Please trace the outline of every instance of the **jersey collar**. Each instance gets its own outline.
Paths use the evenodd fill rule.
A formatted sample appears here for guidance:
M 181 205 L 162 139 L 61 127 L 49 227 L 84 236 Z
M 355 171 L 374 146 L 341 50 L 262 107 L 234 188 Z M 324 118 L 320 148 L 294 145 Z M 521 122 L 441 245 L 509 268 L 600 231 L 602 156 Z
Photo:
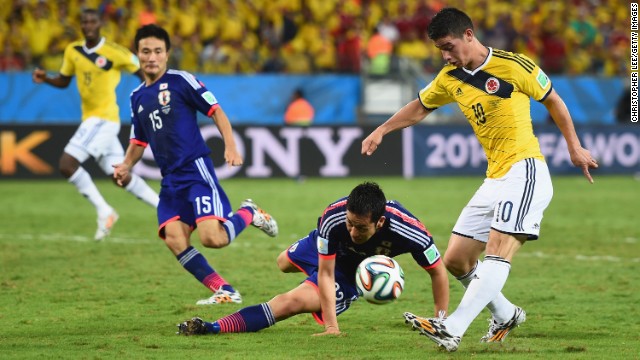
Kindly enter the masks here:
M 105 37 L 101 37 L 101 38 L 97 45 L 94 47 L 90 49 L 86 47 L 86 39 L 85 42 L 83 44 L 83 50 L 88 54 L 94 53 L 95 52 L 101 48 L 106 41 Z
M 462 70 L 471 75 L 474 75 L 479 71 L 487 65 L 490 60 L 492 56 L 492 49 L 491 47 L 487 47 L 487 48 L 489 51 L 487 56 L 482 64 L 475 69 L 473 70 L 469 70 L 463 67 L 462 66 Z

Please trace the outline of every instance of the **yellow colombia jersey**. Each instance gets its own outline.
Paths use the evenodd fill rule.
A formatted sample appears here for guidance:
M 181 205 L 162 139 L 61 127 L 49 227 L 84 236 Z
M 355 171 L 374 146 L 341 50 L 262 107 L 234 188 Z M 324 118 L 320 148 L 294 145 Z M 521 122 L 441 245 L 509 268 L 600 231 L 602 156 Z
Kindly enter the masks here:
M 122 69 L 134 74 L 139 68 L 139 62 L 136 56 L 124 47 L 102 38 L 99 44 L 91 49 L 86 48 L 84 41 L 77 41 L 68 45 L 64 53 L 64 58 L 60 73 L 65 76 L 75 76 L 82 104 L 82 121 L 90 117 L 97 117 L 110 121 L 119 122 L 119 110 L 116 99 L 116 87 L 120 81 Z
M 474 71 L 470 71 L 447 64 L 433 81 L 420 91 L 419 98 L 424 107 L 431 110 L 455 101 L 469 121 L 488 159 L 487 178 L 497 178 L 504 176 L 514 163 L 526 158 L 544 159 L 537 139 L 534 135 L 530 113 L 530 97 L 538 101 L 543 101 L 550 93 L 552 88 L 550 80 L 540 68 L 524 55 L 489 48 L 489 54 L 485 62 Z

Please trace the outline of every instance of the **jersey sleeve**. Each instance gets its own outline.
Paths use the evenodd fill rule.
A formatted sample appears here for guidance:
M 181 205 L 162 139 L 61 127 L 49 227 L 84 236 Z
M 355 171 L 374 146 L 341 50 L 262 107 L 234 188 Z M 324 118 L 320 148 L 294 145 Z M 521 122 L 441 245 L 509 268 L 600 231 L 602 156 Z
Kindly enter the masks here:
M 131 73 L 134 73 L 140 69 L 140 66 L 138 57 L 125 47 L 113 42 L 108 43 L 113 49 L 113 54 L 117 69 Z
M 319 256 L 329 258 L 336 256 L 338 244 L 338 236 L 336 235 L 341 227 L 344 228 L 346 225 L 346 213 L 345 209 L 346 203 L 346 198 L 342 198 L 327 207 L 318 221 L 318 229 L 317 246 Z
M 327 227 L 319 228 L 317 239 L 317 248 L 319 256 L 325 258 L 334 258 L 337 253 L 337 241 L 331 241 L 332 237 L 332 229 Z
M 62 65 L 60 70 L 60 74 L 64 76 L 71 77 L 75 74 L 75 64 L 72 59 L 73 51 L 75 51 L 72 45 L 68 45 L 65 49 L 63 57 L 63 60 Z
M 139 122 L 138 117 L 133 111 L 134 107 L 134 101 L 133 96 L 130 100 L 131 110 L 131 122 L 130 143 L 132 143 L 145 147 L 148 145 L 148 141 L 144 132 L 143 128 Z
M 514 75 L 517 85 L 521 90 L 524 93 L 528 95 L 537 101 L 541 102 L 545 100 L 547 96 L 551 93 L 552 87 L 551 81 L 544 71 L 525 55 L 519 54 L 517 56 L 532 64 L 536 65 L 531 72 L 518 68 L 518 71 Z
M 203 83 L 199 81 L 190 73 L 182 71 L 181 74 L 183 81 L 184 93 L 189 103 L 200 112 L 210 117 L 220 105 L 219 105 L 217 100 L 213 93 L 206 88 Z
M 404 243 L 408 244 L 408 249 L 415 261 L 422 267 L 426 269 L 434 267 L 440 260 L 440 254 L 436 246 L 430 233 L 421 221 L 420 221 L 405 208 L 395 201 L 388 201 L 386 209 L 389 220 L 389 229 L 394 233 L 401 238 Z
M 423 268 L 428 269 L 435 267 L 441 259 L 439 251 L 432 240 L 428 247 L 420 249 L 416 251 L 411 252 L 412 256 L 417 263 Z
M 128 72 L 133 73 L 137 72 L 140 68 L 139 60 L 137 56 L 131 53 L 130 53 L 128 57 L 125 60 L 124 64 L 122 68 Z
M 431 110 L 437 109 L 437 108 L 447 104 L 453 102 L 454 100 L 449 94 L 446 90 L 443 85 L 443 78 L 446 73 L 445 68 L 443 68 L 433 81 L 432 81 L 424 88 L 419 92 L 419 99 L 421 103 L 426 109 Z

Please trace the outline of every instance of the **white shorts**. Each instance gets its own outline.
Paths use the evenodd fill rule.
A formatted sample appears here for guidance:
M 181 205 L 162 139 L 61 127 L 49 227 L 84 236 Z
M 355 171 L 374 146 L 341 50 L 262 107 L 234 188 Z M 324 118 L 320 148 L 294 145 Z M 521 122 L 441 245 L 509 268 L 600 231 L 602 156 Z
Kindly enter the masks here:
M 81 123 L 79 127 L 63 150 L 81 163 L 85 162 L 90 156 L 94 158 L 104 172 L 108 175 L 113 174 L 113 170 L 112 165 L 122 162 L 124 158 L 124 150 L 118 138 L 120 130 L 120 124 L 95 117 L 90 117 Z
M 462 211 L 453 229 L 454 234 L 484 242 L 488 241 L 490 229 L 494 229 L 502 233 L 528 235 L 527 240 L 534 240 L 538 239 L 543 212 L 549 204 L 553 195 L 553 190 L 549 171 L 546 163 L 540 160 L 529 158 L 515 163 L 507 174 L 501 178 L 495 179 L 487 178 Z

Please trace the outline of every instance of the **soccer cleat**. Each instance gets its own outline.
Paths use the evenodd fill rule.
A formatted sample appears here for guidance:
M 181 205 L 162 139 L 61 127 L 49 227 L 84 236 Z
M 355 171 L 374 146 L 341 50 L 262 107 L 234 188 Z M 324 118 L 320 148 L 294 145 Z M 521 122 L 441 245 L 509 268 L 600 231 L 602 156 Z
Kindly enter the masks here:
M 454 336 L 448 333 L 444 324 L 443 323 L 443 317 L 437 318 L 423 318 L 408 312 L 404 313 L 405 322 L 411 324 L 413 329 L 419 330 L 421 334 L 426 336 L 441 347 L 445 348 L 447 351 L 452 352 L 456 351 L 460 343 L 461 338 L 458 336 Z
M 493 318 L 489 320 L 490 322 L 489 330 L 485 336 L 481 338 L 480 342 L 502 342 L 506 338 L 510 331 L 517 327 L 521 324 L 526 321 L 526 314 L 524 310 L 516 305 L 514 316 L 508 321 L 504 323 L 500 324 Z
M 242 303 L 242 297 L 238 291 L 231 292 L 226 290 L 220 289 L 214 293 L 211 297 L 206 299 L 198 300 L 196 304 L 199 305 L 213 305 L 227 303 Z
M 111 214 L 104 218 L 98 217 L 97 221 L 98 227 L 94 237 L 95 241 L 100 241 L 107 237 L 110 234 L 111 230 L 120 217 L 115 210 L 112 210 Z
M 177 335 L 183 335 L 187 336 L 196 335 L 203 335 L 207 334 L 207 330 L 204 322 L 201 318 L 195 317 L 190 320 L 185 321 L 177 325 L 178 329 Z
M 278 228 L 277 223 L 273 217 L 265 211 L 260 208 L 257 204 L 250 199 L 246 199 L 241 203 L 240 207 L 252 207 L 254 214 L 253 213 L 252 225 L 260 229 L 268 235 L 274 238 L 278 233 Z

